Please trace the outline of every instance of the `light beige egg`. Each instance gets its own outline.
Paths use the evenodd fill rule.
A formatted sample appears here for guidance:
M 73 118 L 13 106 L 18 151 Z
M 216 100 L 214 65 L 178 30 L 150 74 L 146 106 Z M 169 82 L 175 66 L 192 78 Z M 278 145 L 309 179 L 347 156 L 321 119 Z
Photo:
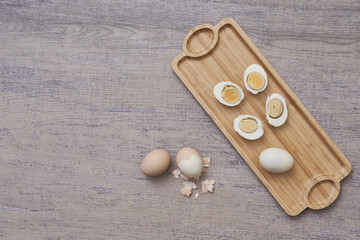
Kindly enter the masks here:
M 170 156 L 168 152 L 162 149 L 156 149 L 147 154 L 144 158 L 141 165 L 142 172 L 147 176 L 152 177 L 158 176 L 167 170 L 169 166 L 170 162 Z
M 181 149 L 178 153 L 176 157 L 176 164 L 180 170 L 183 174 L 190 178 L 199 178 L 201 175 L 203 168 L 203 162 L 201 157 L 199 153 L 194 149 L 187 147 L 182 149 Z

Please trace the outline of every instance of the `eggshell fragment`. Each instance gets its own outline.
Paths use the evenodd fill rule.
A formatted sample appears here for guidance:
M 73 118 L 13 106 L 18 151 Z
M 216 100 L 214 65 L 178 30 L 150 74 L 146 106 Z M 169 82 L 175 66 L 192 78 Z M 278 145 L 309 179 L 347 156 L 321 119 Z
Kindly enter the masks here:
M 185 186 L 189 186 L 193 189 L 197 189 L 197 187 L 195 183 L 193 182 L 185 181 L 187 182 L 183 182 L 184 187 Z
M 204 166 L 204 167 L 208 168 L 206 167 L 209 167 L 210 163 L 211 162 L 210 157 L 206 157 L 202 158 Z
M 192 193 L 192 188 L 188 186 L 184 186 L 181 190 L 182 195 L 187 196 L 185 197 L 190 197 Z
M 199 193 L 196 193 L 195 196 L 195 200 L 198 199 L 199 195 Z
M 173 174 L 175 178 L 179 178 L 179 177 L 181 173 L 182 172 L 178 169 L 176 169 L 172 171 L 172 175 Z
M 187 181 L 191 179 L 185 175 L 181 173 L 180 176 L 182 179 Z
M 184 187 L 181 190 L 181 192 L 184 196 L 189 197 L 191 196 L 192 192 L 193 189 L 197 189 L 197 187 L 195 183 L 191 182 L 186 181 L 188 182 L 183 182 Z
M 215 181 L 216 180 L 204 180 L 206 181 L 202 181 L 202 192 L 213 192 Z
M 293 158 L 287 151 L 280 148 L 269 148 L 260 153 L 260 163 L 265 170 L 272 173 L 283 173 L 291 169 L 293 166 L 294 159 Z
M 147 154 L 144 158 L 141 165 L 142 172 L 147 176 L 152 177 L 158 176 L 159 175 L 166 171 L 169 166 L 170 162 L 170 156 L 167 151 L 166 151 L 162 149 L 156 149 Z

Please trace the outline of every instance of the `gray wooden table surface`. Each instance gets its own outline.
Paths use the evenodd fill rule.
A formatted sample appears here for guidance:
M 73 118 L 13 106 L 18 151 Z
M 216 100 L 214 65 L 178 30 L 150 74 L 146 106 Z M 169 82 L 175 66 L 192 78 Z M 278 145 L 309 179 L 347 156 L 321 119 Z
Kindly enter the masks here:
M 44 0 L 1 0 L 0 5 L 0 239 L 240 239 L 360 239 L 360 157 L 359 153 L 360 137 L 360 1 L 306 1 L 302 0 L 282 1 L 152 1 L 145 0 L 131 1 L 105 0 L 76 1 Z M 341 183 L 341 195 L 329 208 L 319 211 L 307 210 L 296 217 L 287 216 L 171 69 L 170 62 L 181 50 L 183 38 L 191 28 L 204 23 L 214 24 L 226 17 L 232 17 L 237 21 L 351 162 L 354 171 Z M 185 146 L 196 148 L 203 156 L 210 155 L 213 161 L 205 177 L 217 180 L 214 194 L 201 194 L 197 201 L 180 196 L 182 181 L 173 177 L 170 171 L 176 167 L 173 162 L 168 172 L 155 179 L 148 179 L 140 171 L 141 160 L 147 152 L 158 147 L 167 149 L 173 159 L 179 149 Z

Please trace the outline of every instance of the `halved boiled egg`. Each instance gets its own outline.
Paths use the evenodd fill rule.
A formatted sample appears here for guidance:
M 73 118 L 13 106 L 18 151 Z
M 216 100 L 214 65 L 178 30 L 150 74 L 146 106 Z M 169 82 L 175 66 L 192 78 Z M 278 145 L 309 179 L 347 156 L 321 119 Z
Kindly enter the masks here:
M 216 99 L 221 103 L 227 106 L 234 107 L 232 106 L 237 106 L 243 100 L 244 96 L 244 94 L 241 88 L 241 87 L 234 83 L 226 81 L 224 81 L 217 84 L 216 85 L 213 90 L 213 93 Z
M 256 94 L 264 90 L 268 84 L 267 75 L 265 71 L 260 65 L 256 64 L 252 64 L 245 70 L 244 75 L 244 83 L 247 90 L 254 94 Z
M 268 121 L 269 124 L 275 127 L 278 127 L 283 125 L 287 119 L 288 115 L 288 111 L 285 100 L 281 95 L 277 93 L 273 93 L 267 98 L 266 105 L 266 117 Z
M 253 116 L 249 115 L 239 115 L 238 117 L 234 119 L 234 130 L 241 136 L 246 139 L 251 140 L 255 140 L 261 137 L 262 136 L 264 132 L 262 122 L 257 118 Z

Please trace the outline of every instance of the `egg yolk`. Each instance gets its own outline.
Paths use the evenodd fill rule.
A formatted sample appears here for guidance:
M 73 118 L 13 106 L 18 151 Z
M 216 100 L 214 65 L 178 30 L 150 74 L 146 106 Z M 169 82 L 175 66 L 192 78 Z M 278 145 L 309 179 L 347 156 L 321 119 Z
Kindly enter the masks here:
M 227 85 L 223 88 L 222 92 L 222 96 L 223 100 L 230 104 L 233 104 L 239 101 L 240 97 L 241 97 L 239 89 L 236 88 L 236 87 L 229 85 Z
M 256 120 L 252 118 L 245 118 L 241 120 L 239 126 L 241 131 L 243 131 L 245 133 L 250 133 L 255 132 L 258 128 L 258 124 Z
M 247 80 L 248 85 L 251 89 L 258 90 L 262 89 L 263 88 L 265 84 L 265 80 L 263 76 L 259 73 L 257 72 L 253 72 L 248 75 Z
M 268 112 L 270 117 L 273 118 L 278 118 L 282 115 L 283 111 L 283 105 L 281 101 L 281 100 L 275 98 L 271 100 L 270 100 L 268 104 Z

